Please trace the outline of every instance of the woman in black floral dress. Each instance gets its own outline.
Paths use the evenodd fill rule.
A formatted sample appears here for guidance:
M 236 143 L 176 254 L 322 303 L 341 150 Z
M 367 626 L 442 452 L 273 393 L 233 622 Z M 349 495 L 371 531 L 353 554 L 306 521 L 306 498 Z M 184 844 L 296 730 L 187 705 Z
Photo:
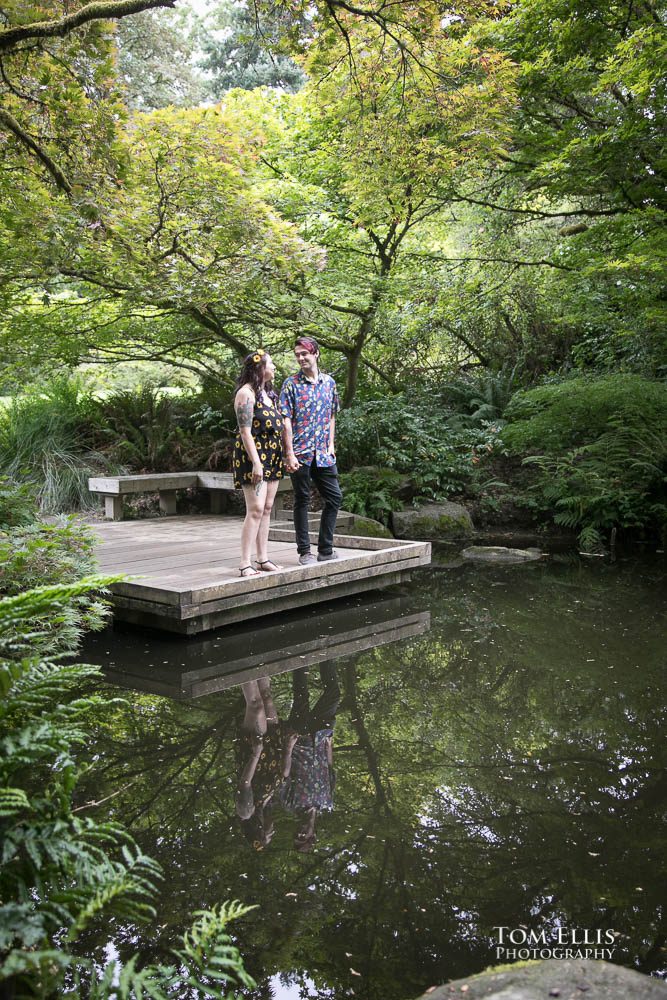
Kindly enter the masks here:
M 233 472 L 235 487 L 243 489 L 246 507 L 246 515 L 242 529 L 240 574 L 244 577 L 256 575 L 261 571 L 268 572 L 278 571 L 283 568 L 268 558 L 267 550 L 271 511 L 279 483 L 284 475 L 282 455 L 282 420 L 272 382 L 276 369 L 269 354 L 261 349 L 246 357 L 237 382 L 234 405 L 239 429 L 235 442 L 233 456 Z M 257 569 L 251 564 L 252 549 L 256 549 Z

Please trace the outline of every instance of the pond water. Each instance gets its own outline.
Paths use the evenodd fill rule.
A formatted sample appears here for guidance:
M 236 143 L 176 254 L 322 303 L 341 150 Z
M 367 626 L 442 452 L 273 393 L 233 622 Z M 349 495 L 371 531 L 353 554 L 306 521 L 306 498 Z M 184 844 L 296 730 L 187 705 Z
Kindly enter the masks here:
M 657 560 L 607 562 L 554 556 L 549 561 L 509 567 L 457 565 L 444 558 L 405 587 L 239 630 L 186 641 L 110 631 L 89 641 L 85 659 L 103 664 L 112 684 L 103 690 L 127 700 L 110 703 L 96 734 L 94 784 L 81 793 L 106 802 L 109 815 L 129 825 L 142 847 L 162 864 L 165 878 L 158 903 L 159 922 L 139 928 L 113 925 L 106 950 L 121 954 L 129 947 L 159 958 L 188 926 L 193 912 L 233 898 L 258 907 L 233 928 L 260 997 L 343 997 L 407 1000 L 432 986 L 510 960 L 531 930 L 555 947 L 595 945 L 601 935 L 613 961 L 656 975 L 666 974 L 663 904 L 665 836 L 662 824 L 667 788 L 664 745 L 665 563 Z M 304 818 L 276 805 L 272 813 L 273 839 L 261 850 L 254 849 L 236 814 L 237 785 L 252 746 L 241 734 L 247 704 L 239 681 L 261 678 L 281 720 L 288 721 L 295 695 L 302 717 L 306 685 L 312 707 L 321 695 L 318 728 L 332 730 L 333 809 L 317 814 L 312 850 L 294 849 Z

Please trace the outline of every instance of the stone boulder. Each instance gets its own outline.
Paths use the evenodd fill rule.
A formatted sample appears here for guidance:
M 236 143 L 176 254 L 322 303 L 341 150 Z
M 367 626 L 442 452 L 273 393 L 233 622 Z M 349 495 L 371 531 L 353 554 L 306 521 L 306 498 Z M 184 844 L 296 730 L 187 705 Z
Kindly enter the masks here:
M 499 563 L 506 564 L 527 562 L 541 559 L 543 554 L 538 548 L 521 549 L 498 546 L 470 546 L 462 551 L 461 556 L 466 560 L 480 562 Z
M 455 997 L 459 1000 L 548 1000 L 555 998 L 573 1000 L 580 997 L 584 1000 L 666 1000 L 667 988 L 664 982 L 605 961 L 574 959 L 546 959 L 503 967 L 449 983 L 423 995 L 422 1000 L 450 1000 Z
M 474 526 L 468 510 L 462 505 L 448 501 L 426 504 L 419 508 L 393 512 L 391 516 L 391 525 L 394 536 L 398 538 L 417 540 L 444 540 L 468 537 L 474 533 Z
M 392 538 L 393 536 L 390 530 L 380 522 L 357 514 L 347 515 L 353 519 L 352 524 L 344 524 L 336 527 L 336 534 L 364 537 L 377 538 Z M 341 514 L 347 513 L 342 511 Z

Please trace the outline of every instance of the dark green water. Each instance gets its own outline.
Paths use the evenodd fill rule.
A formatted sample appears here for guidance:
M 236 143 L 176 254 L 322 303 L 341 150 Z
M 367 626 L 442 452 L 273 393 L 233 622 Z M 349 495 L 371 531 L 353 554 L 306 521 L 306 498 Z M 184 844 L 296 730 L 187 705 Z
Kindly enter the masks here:
M 88 661 L 103 663 L 128 703 L 111 705 L 97 735 L 95 784 L 81 793 L 99 799 L 121 788 L 107 804 L 111 815 L 128 823 L 144 848 L 161 862 L 165 875 L 156 926 L 110 929 L 110 950 L 139 946 L 155 957 L 188 925 L 192 912 L 230 898 L 258 905 L 235 929 L 248 969 L 261 985 L 257 996 L 281 998 L 347 996 L 387 1000 L 414 997 L 432 985 L 499 963 L 497 927 L 532 930 L 553 944 L 613 929 L 612 961 L 654 974 L 665 975 L 664 875 L 666 778 L 664 741 L 665 563 L 634 560 L 615 564 L 554 557 L 549 562 L 522 566 L 433 568 L 401 591 L 289 618 L 235 638 L 221 632 L 196 641 L 150 640 L 137 633 L 99 636 L 86 651 Z M 295 816 L 277 809 L 273 842 L 259 853 L 240 833 L 233 806 L 239 765 L 235 747 L 245 703 L 239 687 L 221 691 L 225 674 L 254 664 L 255 676 L 309 663 L 312 697 L 322 690 L 318 656 L 335 668 L 342 694 L 334 729 L 335 809 L 317 817 L 315 851 L 301 854 L 294 849 Z M 269 684 L 281 719 L 290 711 L 294 683 L 290 672 L 275 672 Z

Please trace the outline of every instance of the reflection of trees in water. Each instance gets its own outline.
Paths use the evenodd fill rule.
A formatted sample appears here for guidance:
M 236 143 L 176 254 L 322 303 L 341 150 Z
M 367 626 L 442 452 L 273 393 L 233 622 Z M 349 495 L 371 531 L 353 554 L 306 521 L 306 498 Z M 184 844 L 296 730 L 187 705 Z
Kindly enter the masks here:
M 603 591 L 563 573 L 540 588 L 496 587 L 491 596 L 489 583 L 508 578 L 458 575 L 429 595 L 436 625 L 428 636 L 376 650 L 338 665 L 343 693 L 335 736 L 336 808 L 320 818 L 318 851 L 303 857 L 291 851 L 292 824 L 278 822 L 271 848 L 254 858 L 234 826 L 234 764 L 230 741 L 244 702 L 233 691 L 188 705 L 135 695 L 133 708 L 112 707 L 102 727 L 105 791 L 124 789 L 110 802 L 115 812 L 131 818 L 144 846 L 157 854 L 168 874 L 163 911 L 172 915 L 168 935 L 185 923 L 189 911 L 231 895 L 261 905 L 239 934 L 251 973 L 259 977 L 293 969 L 297 981 L 314 980 L 320 990 L 354 988 L 357 997 L 407 996 L 441 980 L 469 973 L 492 962 L 495 925 L 616 929 L 623 932 L 616 958 L 648 970 L 660 967 L 656 857 L 663 847 L 657 820 L 665 789 L 658 735 L 665 718 L 656 701 L 659 656 L 652 609 L 648 604 L 622 639 L 627 592 L 620 586 L 596 626 Z M 272 679 L 275 701 L 286 710 L 290 700 L 289 675 Z M 588 601 L 576 622 L 565 617 L 575 601 Z M 611 665 L 608 641 L 616 635 Z

